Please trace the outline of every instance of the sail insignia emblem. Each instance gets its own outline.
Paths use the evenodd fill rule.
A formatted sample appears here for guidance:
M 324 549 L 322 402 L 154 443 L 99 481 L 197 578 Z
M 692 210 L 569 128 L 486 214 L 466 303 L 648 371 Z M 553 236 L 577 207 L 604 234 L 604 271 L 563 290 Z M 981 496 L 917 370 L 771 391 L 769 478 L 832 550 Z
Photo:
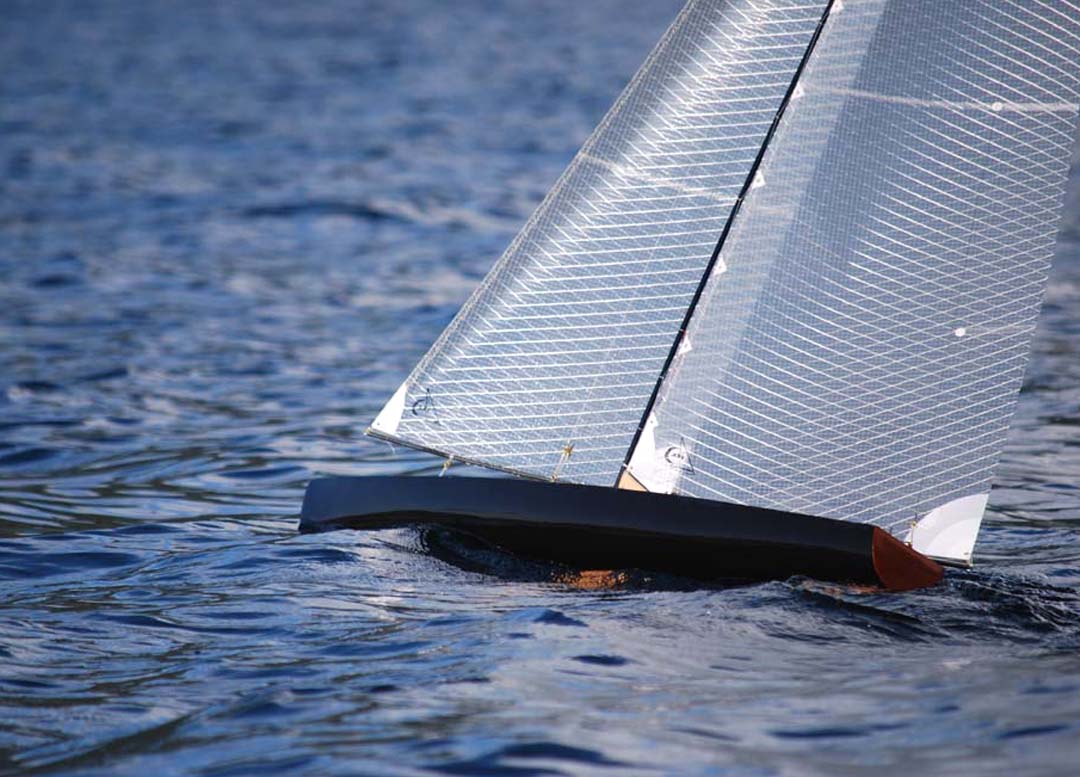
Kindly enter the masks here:
M 663 452 L 662 456 L 665 462 L 673 469 L 683 473 L 693 473 L 694 470 L 688 450 L 684 443 L 679 445 L 672 445 L 667 447 Z
M 413 402 L 411 409 L 412 415 L 416 416 L 431 413 L 433 423 L 439 423 L 434 400 L 431 393 L 430 388 L 424 390 L 423 396 Z

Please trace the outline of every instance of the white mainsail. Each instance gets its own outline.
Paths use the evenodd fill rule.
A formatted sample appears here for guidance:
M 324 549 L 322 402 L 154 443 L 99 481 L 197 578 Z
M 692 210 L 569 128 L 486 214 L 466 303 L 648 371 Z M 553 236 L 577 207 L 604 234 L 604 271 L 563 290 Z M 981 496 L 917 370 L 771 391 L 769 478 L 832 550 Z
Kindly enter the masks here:
M 602 485 L 613 484 L 720 234 L 826 8 L 826 0 L 697 0 L 686 7 L 495 268 L 373 424 L 373 433 L 405 444 L 531 476 Z
M 692 0 L 489 276 L 376 419 L 371 432 L 385 439 L 528 476 L 659 491 L 876 524 L 940 559 L 967 563 L 1014 406 L 1056 238 L 1080 98 L 1080 8 L 1066 0 Z
M 1080 99 L 1080 9 L 1061 2 L 862 0 L 832 13 L 760 167 L 763 185 L 750 191 L 722 248 L 725 271 L 710 278 L 686 336 L 694 347 L 672 364 L 628 469 L 645 488 L 879 525 L 931 556 L 968 563 L 1018 393 L 1056 239 Z M 866 53 L 853 69 L 852 53 Z

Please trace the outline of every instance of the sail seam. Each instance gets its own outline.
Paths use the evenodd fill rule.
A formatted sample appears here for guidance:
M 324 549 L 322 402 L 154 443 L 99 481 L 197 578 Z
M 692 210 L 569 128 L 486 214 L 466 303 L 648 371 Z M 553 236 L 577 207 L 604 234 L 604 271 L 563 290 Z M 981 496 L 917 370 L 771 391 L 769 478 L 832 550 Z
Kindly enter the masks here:
M 818 89 L 822 93 L 853 97 L 887 103 L 918 107 L 991 112 L 1042 113 L 1061 113 L 1072 114 L 1080 110 L 1080 105 L 1064 102 L 1052 103 L 1003 101 L 999 100 L 983 102 L 967 101 L 931 100 L 884 94 L 864 90 L 823 86 Z
M 581 151 L 579 158 L 602 167 L 615 174 L 625 178 L 631 178 L 659 188 L 669 188 L 698 197 L 715 200 L 723 205 L 733 204 L 733 199 L 729 197 L 717 197 L 709 190 L 680 183 L 677 179 L 664 178 L 650 175 L 645 172 L 648 168 L 631 166 L 624 163 L 613 162 Z

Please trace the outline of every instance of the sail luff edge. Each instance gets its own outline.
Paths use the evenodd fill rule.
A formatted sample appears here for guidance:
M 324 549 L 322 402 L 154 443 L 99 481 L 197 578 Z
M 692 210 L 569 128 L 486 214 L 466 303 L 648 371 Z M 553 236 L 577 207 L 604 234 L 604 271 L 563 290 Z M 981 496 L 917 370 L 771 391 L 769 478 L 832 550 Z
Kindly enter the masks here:
M 790 102 L 797 93 L 800 79 L 811 56 L 834 6 L 842 9 L 842 3 L 837 0 L 828 0 L 803 56 L 795 70 L 787 90 L 757 153 L 704 271 L 657 379 L 655 386 L 641 417 L 614 484 L 616 488 L 624 487 L 624 474 L 629 474 L 629 465 L 638 446 L 648 419 L 654 408 L 664 381 L 682 345 L 691 321 L 711 276 L 720 259 L 723 246 L 748 192 L 755 186 L 763 159 Z M 641 485 L 636 477 L 632 482 Z

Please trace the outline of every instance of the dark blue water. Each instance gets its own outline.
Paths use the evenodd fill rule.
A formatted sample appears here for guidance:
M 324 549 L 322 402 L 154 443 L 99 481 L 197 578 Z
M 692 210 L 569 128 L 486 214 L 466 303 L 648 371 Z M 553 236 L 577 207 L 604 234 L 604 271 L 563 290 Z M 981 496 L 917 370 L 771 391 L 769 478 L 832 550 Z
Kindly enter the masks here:
M 5 2 L 0 34 L 0 772 L 100 774 L 556 774 L 561 773 L 826 774 L 1074 774 L 1080 748 L 1080 249 L 1066 248 L 1054 274 L 1016 424 L 978 553 L 978 566 L 931 590 L 904 595 L 861 595 L 805 580 L 711 589 L 636 573 L 615 591 L 578 591 L 550 581 L 551 570 L 455 547 L 455 540 L 407 530 L 299 536 L 294 529 L 303 486 L 315 473 L 435 473 L 440 462 L 364 439 L 361 431 L 519 227 L 676 11 L 678 0 L 463 2 Z

